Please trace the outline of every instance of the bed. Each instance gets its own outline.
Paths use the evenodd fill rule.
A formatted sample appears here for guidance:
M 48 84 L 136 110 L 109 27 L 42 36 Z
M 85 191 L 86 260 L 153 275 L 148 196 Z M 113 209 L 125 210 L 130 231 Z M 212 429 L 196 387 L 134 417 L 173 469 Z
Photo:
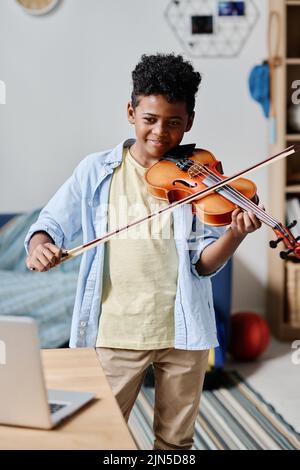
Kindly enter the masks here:
M 0 216 L 0 315 L 30 316 L 36 321 L 39 331 L 41 348 L 56 348 L 68 344 L 70 328 L 80 257 L 63 264 L 45 273 L 36 273 L 28 271 L 25 264 L 26 253 L 24 247 L 24 239 L 29 227 L 38 217 L 39 209 L 28 214 L 6 214 Z

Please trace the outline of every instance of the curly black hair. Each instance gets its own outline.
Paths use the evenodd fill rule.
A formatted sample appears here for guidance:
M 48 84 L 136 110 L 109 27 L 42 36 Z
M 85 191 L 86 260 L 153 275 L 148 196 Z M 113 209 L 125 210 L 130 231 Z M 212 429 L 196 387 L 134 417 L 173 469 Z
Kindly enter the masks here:
M 133 88 L 131 98 L 133 109 L 138 105 L 138 96 L 160 95 L 164 95 L 167 100 L 171 103 L 180 102 L 185 102 L 187 107 L 187 111 L 190 116 L 194 112 L 195 98 L 201 79 L 200 73 L 195 71 L 191 63 L 184 60 L 181 55 L 156 53 L 155 55 L 149 55 L 143 54 L 140 61 L 132 72 Z

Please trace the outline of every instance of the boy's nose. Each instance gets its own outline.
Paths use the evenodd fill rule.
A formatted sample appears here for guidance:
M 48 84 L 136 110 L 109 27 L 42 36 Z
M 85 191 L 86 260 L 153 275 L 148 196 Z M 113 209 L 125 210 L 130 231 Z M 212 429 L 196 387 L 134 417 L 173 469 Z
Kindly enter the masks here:
M 154 129 L 153 132 L 156 136 L 161 137 L 163 137 L 167 135 L 167 131 L 166 127 L 162 124 L 157 124 Z

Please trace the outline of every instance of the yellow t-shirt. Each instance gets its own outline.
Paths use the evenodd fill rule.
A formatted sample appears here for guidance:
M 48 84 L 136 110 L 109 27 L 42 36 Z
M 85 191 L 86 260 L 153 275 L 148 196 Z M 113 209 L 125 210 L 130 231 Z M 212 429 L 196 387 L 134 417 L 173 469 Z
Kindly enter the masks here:
M 172 216 L 169 212 L 131 229 L 106 243 L 105 250 L 102 302 L 102 309 L 96 346 L 142 350 L 168 348 L 174 346 L 174 305 L 177 286 L 178 258 L 173 233 Z M 167 202 L 158 200 L 148 192 L 144 177 L 146 169 L 131 156 L 129 149 L 125 149 L 122 163 L 114 172 L 111 182 L 108 213 L 108 230 L 111 231 L 161 208 L 166 206 Z

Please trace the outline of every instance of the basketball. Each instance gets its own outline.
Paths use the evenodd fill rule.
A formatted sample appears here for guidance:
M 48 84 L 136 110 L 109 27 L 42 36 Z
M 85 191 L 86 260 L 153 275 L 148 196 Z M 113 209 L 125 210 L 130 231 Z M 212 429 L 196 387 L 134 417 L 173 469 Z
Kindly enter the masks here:
M 229 345 L 229 351 L 235 360 L 246 361 L 254 360 L 262 354 L 268 346 L 270 337 L 270 330 L 265 320 L 259 315 L 253 312 L 239 312 L 231 316 L 231 335 Z

